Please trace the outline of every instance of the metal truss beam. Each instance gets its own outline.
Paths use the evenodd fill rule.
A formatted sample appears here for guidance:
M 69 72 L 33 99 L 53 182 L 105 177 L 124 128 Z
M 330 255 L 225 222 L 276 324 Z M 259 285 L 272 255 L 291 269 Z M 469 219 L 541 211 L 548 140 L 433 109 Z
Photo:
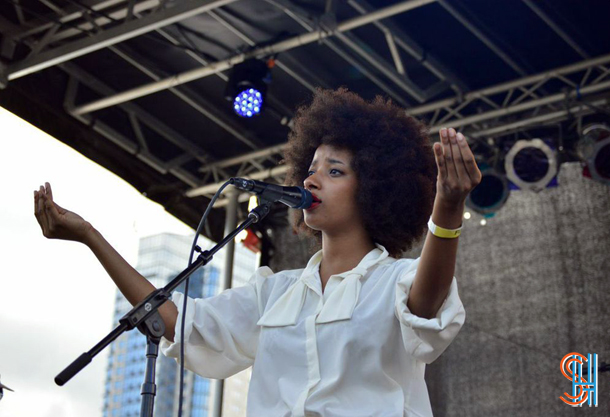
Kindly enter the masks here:
M 511 58 L 487 36 L 473 24 L 453 6 L 446 0 L 438 0 L 439 4 L 444 8 L 466 28 L 470 31 L 482 42 L 509 66 L 520 75 L 524 77 L 528 73 Z
M 78 36 L 82 34 L 93 30 L 97 28 L 102 28 L 107 25 L 114 22 L 121 21 L 126 22 L 131 20 L 130 16 L 137 15 L 148 11 L 152 11 L 159 7 L 160 2 L 157 0 L 147 0 L 133 5 L 131 10 L 128 4 L 123 8 L 105 13 L 102 8 L 90 8 L 93 12 L 86 9 L 81 10 L 81 17 L 85 19 L 85 22 L 75 25 L 71 28 L 60 31 L 52 37 L 51 42 L 65 41 L 67 39 Z M 130 9 L 133 14 L 130 15 Z
M 237 54 L 225 60 L 213 63 L 203 68 L 198 68 L 178 74 L 160 81 L 144 85 L 79 107 L 75 109 L 76 114 L 84 114 L 119 104 L 198 79 L 226 70 L 250 58 L 269 56 L 320 40 L 321 39 L 334 35 L 323 30 L 300 35 L 272 45 L 257 48 L 246 53 Z M 347 20 L 337 25 L 336 32 L 345 32 L 381 19 L 386 18 L 431 3 L 437 0 L 408 0 L 376 11 L 367 15 Z
M 490 136 L 501 135 L 523 131 L 532 126 L 554 124 L 575 117 L 581 117 L 585 115 L 595 113 L 595 110 L 586 104 L 579 104 L 566 109 L 547 113 L 539 116 L 527 118 L 516 122 L 509 123 L 489 129 L 472 132 L 468 136 L 472 138 L 477 139 Z M 209 184 L 205 186 L 193 188 L 185 193 L 186 196 L 193 197 L 204 195 L 209 197 L 215 193 L 224 183 L 226 179 L 215 184 Z M 248 176 L 248 178 L 262 180 L 275 176 L 281 175 L 286 173 L 288 167 L 280 166 L 275 169 L 271 170 L 260 171 Z M 610 99 L 603 99 L 595 100 L 588 104 L 595 106 L 610 106 Z M 249 194 L 244 194 L 239 201 L 248 201 Z M 220 199 L 218 207 L 226 205 Z M 283 177 L 277 180 L 277 183 L 283 183 Z
M 71 82 L 78 80 L 88 87 L 102 95 L 114 94 L 114 91 L 100 81 L 91 76 L 71 63 L 59 67 L 70 74 L 70 91 L 67 95 L 65 106 L 69 113 L 80 121 L 89 125 L 94 124 L 96 131 L 145 162 L 161 173 L 165 174 L 170 171 L 193 187 L 196 180 L 192 175 L 182 171 L 177 167 L 197 157 L 203 163 L 207 165 L 211 162 L 211 157 L 193 145 L 187 140 L 136 105 L 130 104 L 120 106 L 128 113 L 139 148 L 135 148 L 133 142 L 109 126 L 98 120 L 93 123 L 93 119 L 80 117 L 71 111 L 74 107 L 74 99 L 76 92 L 76 85 Z M 202 103 L 200 98 L 186 87 L 182 87 L 182 91 L 172 88 L 172 92 L 188 104 L 253 149 L 257 149 L 263 146 L 261 142 L 255 143 L 249 138 L 233 128 L 231 124 L 220 115 L 209 110 L 209 106 Z M 188 151 L 168 163 L 164 163 L 149 153 L 147 144 L 139 124 L 138 116 L 152 129 L 172 143 Z M 109 49 L 154 79 L 161 78 L 145 66 L 146 59 L 140 56 L 134 57 L 135 53 L 125 46 L 116 47 L 112 45 Z M 213 171 L 216 178 L 219 174 L 219 169 L 225 174 L 220 167 L 214 166 Z M 161 30 L 157 29 L 167 38 L 175 41 L 172 37 Z M 262 170 L 263 165 L 253 161 L 253 165 Z M 276 160 L 270 159 L 273 164 Z M 27 40 L 26 45 L 31 46 Z
M 529 0 L 522 0 L 525 4 L 545 22 L 549 27 L 571 47 L 583 58 L 587 60 L 591 56 L 558 25 L 537 5 L 533 1 Z
M 366 77 L 391 97 L 398 103 L 404 107 L 410 107 L 410 104 L 401 96 L 396 93 L 395 89 L 388 85 L 354 58 L 337 45 L 331 38 L 324 38 L 321 42 L 351 65 L 357 69 Z M 314 25 L 309 18 L 303 17 L 304 13 L 295 14 L 295 10 L 298 10 L 298 6 L 294 6 L 288 7 L 285 0 L 264 0 L 266 1 L 284 12 L 309 32 L 314 32 Z
M 556 123 L 567 120 L 570 118 L 583 116 L 597 112 L 587 104 L 598 107 L 603 106 L 608 106 L 610 103 L 610 99 L 602 98 L 586 104 L 577 104 L 566 109 L 551 112 L 538 116 L 526 118 L 522 120 L 483 130 L 472 132 L 469 136 L 476 138 L 491 136 L 506 135 L 510 133 L 521 131 L 528 127 L 544 124 Z
M 410 37 L 401 29 L 390 20 L 382 22 L 378 21 L 372 23 L 385 35 L 387 39 L 389 38 L 415 59 L 428 70 L 441 80 L 449 82 L 455 90 L 466 93 L 469 89 L 463 80 L 458 77 L 435 57 L 435 55 L 426 51 L 414 40 Z M 364 0 L 348 0 L 348 4 L 361 14 L 369 13 L 375 9 Z
M 426 101 L 427 97 L 426 92 L 421 89 L 406 76 L 403 71 L 393 69 L 388 63 L 361 40 L 351 33 L 342 33 L 334 30 L 334 36 L 352 51 L 359 55 L 363 59 L 372 67 L 388 78 L 404 92 L 414 98 L 420 103 Z M 271 4 L 280 9 L 292 18 L 309 32 L 314 32 L 319 25 L 313 20 L 320 17 L 311 16 L 309 12 L 288 0 L 266 0 Z M 399 56 L 395 56 L 395 62 L 399 62 L 398 67 L 402 68 Z M 322 27 L 323 30 L 332 31 L 332 28 L 328 28 Z
M 386 61 L 363 42 L 354 35 L 350 33 L 336 33 L 335 36 L 344 44 L 359 55 L 372 66 L 389 79 L 406 93 L 413 97 L 417 102 L 422 103 L 428 99 L 426 92 L 421 89 L 404 75 L 398 73 L 386 63 Z
M 107 17 L 103 16 L 95 18 L 90 17 L 91 22 L 86 22 L 73 29 L 64 30 L 49 36 L 48 44 L 105 26 L 107 24 L 117 20 L 126 19 L 130 14 L 130 9 L 126 8 L 106 13 Z M 324 81 L 310 74 L 308 78 L 313 78 L 313 84 L 295 70 L 293 66 L 301 66 L 299 62 L 289 65 L 283 62 L 289 58 L 275 61 L 277 66 L 312 92 L 315 91 L 315 86 L 327 87 Z M 86 10 L 80 10 L 69 14 L 61 11 L 57 12 L 64 15 L 54 27 L 52 23 L 48 23 L 14 36 L 14 39 L 20 38 L 57 27 L 61 23 L 66 23 L 86 15 Z M 208 14 L 251 46 L 256 43 L 246 36 L 216 12 L 209 10 Z M 131 15 L 141 18 L 140 13 L 160 6 L 160 0 L 147 0 L 133 4 Z M 100 11 L 124 2 L 126 0 L 107 0 L 89 7 L 95 11 Z M 160 28 L 154 30 L 175 45 L 181 44 L 175 38 Z M 200 64 L 207 66 L 208 62 L 192 51 L 188 49 L 184 51 Z M 269 102 L 275 107 L 282 109 L 283 113 L 288 114 L 292 113 L 284 105 L 272 100 Z M 228 77 L 221 73 L 216 74 L 226 82 Z
M 559 93 L 529 101 L 517 105 L 513 105 L 505 108 L 501 108 L 472 116 L 449 119 L 441 124 L 433 124 L 430 128 L 432 131 L 437 130 L 448 124 L 452 127 L 461 127 L 510 115 L 524 111 L 534 109 L 543 106 L 564 101 L 567 99 L 573 99 L 582 94 L 590 94 L 603 91 L 610 90 L 610 80 L 605 82 L 578 89 L 578 91 L 572 90 L 566 93 Z
M 197 111 L 205 116 L 233 135 L 238 139 L 253 149 L 261 148 L 262 144 L 257 145 L 253 144 L 257 140 L 248 137 L 232 127 L 232 123 L 228 120 L 220 113 L 214 111 L 214 106 L 204 103 L 202 98 L 193 92 L 188 87 L 183 86 L 180 91 L 174 88 L 170 89 L 171 92 Z M 162 78 L 155 74 L 150 70 L 151 64 L 143 65 L 146 59 L 140 56 L 134 59 L 137 54 L 126 46 L 123 45 L 119 46 L 110 46 L 109 49 L 134 66 L 155 80 Z M 131 1 L 127 6 L 132 6 L 131 15 L 141 19 L 139 6 L 150 8 L 153 6 L 159 7 L 161 3 L 156 0 L 135 4 Z M 181 46 L 181 43 L 177 39 L 161 28 L 158 28 L 154 31 L 173 44 Z M 291 111 L 272 97 L 267 98 L 273 106 L 282 110 L 284 114 L 276 114 L 280 119 L 285 114 L 291 114 Z M 188 49 L 184 52 L 200 64 L 205 65 L 209 63 L 198 54 Z M 229 78 L 222 73 L 216 73 L 217 76 L 226 82 Z M 131 11 L 124 9 L 114 13 L 122 13 L 129 17 Z M 102 17 L 107 23 L 112 20 Z M 100 29 L 94 21 L 95 28 Z M 214 14 L 214 11 L 209 11 L 208 14 Z
M 157 119 L 138 106 L 132 103 L 125 103 L 120 106 L 121 109 L 136 117 L 137 121 L 143 123 L 174 145 L 182 149 L 192 158 L 196 159 L 204 165 L 215 162 L 213 157 L 177 132 Z M 58 66 L 76 80 L 96 92 L 103 95 L 113 93 L 112 89 L 88 73 L 71 63 L 65 63 Z M 122 135 L 108 128 L 103 128 L 105 132 L 115 138 L 115 143 L 121 143 L 123 148 L 131 152 L 136 148 L 128 144 L 133 144 L 133 141 L 126 140 Z M 156 165 L 150 164 L 154 168 L 163 172 L 173 168 L 175 172 L 179 172 L 183 178 L 192 177 L 192 175 L 180 170 L 179 167 L 166 166 L 162 163 L 156 163 Z M 80 120 L 90 124 L 94 119 L 79 119 L 73 111 L 72 100 L 67 100 L 69 104 L 67 108 L 68 113 Z M 221 175 L 228 178 L 231 175 L 219 167 L 214 168 L 215 175 Z M 146 153 L 146 146 L 138 148 L 145 157 L 152 156 Z M 134 136 L 139 137 L 137 129 L 134 132 Z M 95 120 L 95 125 L 102 122 Z M 140 136 L 139 141 L 143 140 Z
M 39 19 L 34 19 L 28 23 L 33 27 L 25 29 L 18 27 L 10 31 L 2 34 L 16 40 L 20 40 L 39 33 L 47 31 L 56 24 L 68 24 L 68 23 L 83 17 L 84 12 L 72 4 L 61 12 L 56 13 L 62 16 L 55 22 Z M 124 2 L 126 0 L 105 0 L 87 6 L 96 11 L 103 10 Z M 158 3 L 158 0 L 146 0 L 147 3 Z M 81 3 L 91 3 L 90 1 L 86 2 L 81 0 Z M 80 33 L 78 29 L 76 33 Z M 50 17 L 48 20 L 52 20 Z
M 450 124 L 454 126 L 465 126 L 471 123 L 475 123 L 509 115 L 521 111 L 562 101 L 566 98 L 566 94 L 557 94 L 540 98 L 531 94 L 550 80 L 559 80 L 565 83 L 567 88 L 572 91 L 572 95 L 588 93 L 605 90 L 607 82 L 600 85 L 601 80 L 610 74 L 610 70 L 603 66 L 610 63 L 610 53 L 603 56 L 556 69 L 466 94 L 462 97 L 454 97 L 406 110 L 410 115 L 423 117 L 428 120 L 430 125 L 441 128 L 443 124 Z M 485 108 L 492 107 L 491 111 L 466 118 L 460 114 L 460 110 L 470 105 L 478 105 Z M 585 73 L 578 82 L 573 82 L 568 77 L 574 77 L 585 70 Z M 593 71 L 599 71 L 603 73 L 596 78 L 592 77 Z
M 462 101 L 457 98 L 443 100 L 417 108 L 407 110 L 408 115 L 427 116 L 434 112 L 433 119 L 438 121 L 440 109 L 452 115 L 441 124 L 431 123 L 430 132 L 434 133 L 443 126 L 461 127 L 468 130 L 467 137 L 479 140 L 486 136 L 503 135 L 526 130 L 535 125 L 546 125 L 566 120 L 570 117 L 587 115 L 597 111 L 590 106 L 610 106 L 610 97 L 594 98 L 590 103 L 573 101 L 583 95 L 610 92 L 610 80 L 603 81 L 606 77 L 610 78 L 610 68 L 606 68 L 602 65 L 610 63 L 610 54 L 604 56 L 484 89 L 467 94 Z M 255 152 L 216 162 L 209 167 L 226 167 L 245 163 L 249 160 L 276 154 L 280 159 L 286 145 L 282 144 Z M 524 93 L 525 87 L 538 86 L 552 78 L 562 79 L 569 87 L 568 91 L 540 98 Z M 460 107 L 467 103 L 473 103 L 479 100 L 489 106 L 494 105 L 494 110 L 467 117 L 459 115 Z M 192 197 L 202 195 L 212 195 L 227 179 L 220 179 L 217 183 L 191 189 L 185 195 Z M 284 174 L 288 168 L 282 165 L 270 170 L 260 170 L 249 175 L 249 178 L 264 180 L 271 176 Z M 516 90 L 522 92 L 521 96 L 531 99 L 522 103 L 519 97 L 510 102 L 505 100 L 504 109 L 491 100 L 492 96 L 500 94 L 510 98 Z M 579 72 L 586 72 L 580 81 L 580 86 L 577 91 L 575 86 L 570 84 L 567 75 L 573 75 Z M 548 104 L 567 100 L 571 105 L 560 110 L 550 109 Z M 475 127 L 476 123 L 486 121 L 493 125 L 482 128 Z M 602 72 L 596 79 L 591 76 L 593 69 Z M 511 116 L 531 110 L 528 114 L 522 114 L 517 121 Z M 284 183 L 281 177 L 278 183 Z M 449 107 L 456 106 L 455 110 Z
M 565 76 L 585 70 L 592 70 L 610 63 L 610 53 L 599 57 L 569 65 L 548 71 L 482 89 L 468 93 L 462 97 L 454 97 L 437 101 L 432 103 L 408 109 L 407 112 L 412 115 L 420 115 L 456 105 L 468 100 L 472 101 L 484 96 L 489 97 L 499 94 L 505 93 L 509 94 L 513 91 L 529 86 L 544 82 L 552 78 L 564 79 Z M 581 85 L 587 82 L 589 77 L 585 77 L 581 82 Z
M 263 142 L 257 139 L 243 133 L 236 129 L 231 122 L 222 113 L 213 110 L 213 106 L 191 90 L 186 86 L 181 86 L 178 88 L 170 88 L 169 91 L 198 112 L 222 128 L 251 149 L 258 149 L 263 146 Z M 164 74 L 157 69 L 153 70 L 151 68 L 156 67 L 145 58 L 126 46 L 113 46 L 109 48 L 127 62 L 154 80 L 160 80 Z
M 163 174 L 171 173 L 192 187 L 200 183 L 195 177 L 179 167 L 194 158 L 188 151 L 168 162 L 164 162 L 150 153 L 138 119 L 140 117 L 152 128 L 171 142 L 179 146 L 186 144 L 186 140 L 175 142 L 176 134 L 170 128 L 156 123 L 153 118 L 136 106 L 126 105 L 122 106 L 128 114 L 137 144 L 105 123 L 87 116 L 74 114 L 71 110 L 75 106 L 73 100 L 66 100 L 66 107 L 71 115 L 83 123 L 90 125 L 95 131 Z M 171 92 L 195 109 L 253 149 L 257 149 L 263 146 L 261 142 L 255 143 L 256 139 L 248 137 L 232 127 L 231 123 L 223 119 L 222 115 L 218 115 L 195 94 L 190 91 L 187 86 L 181 86 L 180 90 L 176 88 L 169 88 Z M 125 46 L 110 46 L 109 49 L 134 66 L 155 80 L 161 79 L 158 75 L 150 69 L 151 65 L 146 63 L 147 60 Z M 76 76 L 88 86 L 103 95 L 113 94 L 114 92 L 97 80 L 92 79 L 74 66 L 68 65 L 61 69 L 71 70 L 70 87 L 76 91 Z M 262 158 L 250 158 L 238 171 L 237 175 L 244 175 L 250 173 L 252 169 L 263 170 L 265 159 L 277 165 L 277 161 L 263 151 Z M 221 166 L 205 159 L 203 167 L 210 167 L 201 171 L 211 173 L 216 181 L 222 175 L 226 176 Z M 161 29 L 155 30 L 172 43 L 178 43 L 176 39 Z M 197 54 L 186 51 L 200 63 L 207 63 Z M 221 73 L 216 74 L 225 81 L 227 77 Z M 225 21 L 226 25 L 231 26 Z
M 201 167 L 199 171 L 202 172 L 207 172 L 215 168 L 222 168 L 236 165 L 241 163 L 248 162 L 252 160 L 256 160 L 260 158 L 266 158 L 272 155 L 278 154 L 284 150 L 285 144 L 282 144 L 270 147 L 253 152 L 230 158 L 211 163 Z
M 103 122 L 96 120 L 91 115 L 71 115 L 82 123 L 87 124 L 95 131 L 127 152 L 133 155 L 138 159 L 144 162 L 162 174 L 166 174 L 170 172 L 185 183 L 194 186 L 197 184 L 196 178 L 179 167 L 169 165 L 160 160 L 149 152 L 140 131 L 138 135 L 139 144 L 135 144 L 122 134 Z M 76 95 L 78 84 L 78 80 L 71 76 L 69 80 L 64 105 L 70 115 L 70 110 L 73 106 L 73 101 Z M 129 116 L 134 120 L 132 114 Z
M 7 71 L 7 77 L 9 81 L 41 70 L 129 39 L 202 13 L 238 1 L 236 0 L 212 0 L 203 4 L 197 1 L 180 2 L 175 6 L 138 20 L 133 20 L 103 32 L 97 35 L 46 51 L 30 59 L 26 59 L 8 66 Z
M 299 74 L 297 70 L 284 63 L 284 58 L 280 59 L 276 59 L 275 62 L 276 66 L 281 69 L 310 91 L 314 92 L 316 86 L 322 86 L 327 88 L 327 83 L 317 77 L 310 75 L 307 76 L 314 78 L 314 84 L 305 78 L 305 76 Z M 251 47 L 255 47 L 256 42 L 239 30 L 233 25 L 226 18 L 220 15 L 220 11 L 210 11 L 206 13 L 228 29 L 245 42 Z M 301 68 L 303 65 L 297 62 L 297 63 Z
M 221 127 L 252 149 L 258 149 L 263 146 L 262 142 L 241 132 L 233 127 L 233 124 L 220 113 L 214 111 L 214 106 L 204 102 L 205 101 L 186 86 L 179 88 L 171 88 L 168 90 L 197 111 Z M 149 68 L 153 66 L 144 57 L 140 56 L 125 45 L 121 46 L 110 46 L 109 49 L 135 67 L 155 80 L 162 78 Z M 143 136 L 133 112 L 129 113 L 135 135 L 141 145 L 146 151 L 146 144 L 143 140 Z M 101 127 L 98 133 L 104 134 L 107 137 L 117 137 L 117 134 L 110 127 Z M 153 161 L 149 158 L 147 162 L 161 172 L 166 173 L 168 167 L 162 167 L 162 164 Z M 173 43 L 179 43 L 176 39 L 161 29 L 156 29 L 160 34 Z M 184 158 L 176 159 L 170 166 L 182 164 L 193 158 L 185 154 Z M 250 161 L 258 169 L 263 169 L 262 161 Z M 198 61 L 203 59 L 191 51 L 187 51 L 195 57 Z M 117 144 L 121 144 L 128 143 L 125 138 L 118 140 Z M 225 82 L 227 77 L 222 74 L 218 74 Z M 278 161 L 268 158 L 274 165 Z M 85 119 L 78 119 L 85 123 L 89 122 Z M 125 149 L 131 152 L 130 145 Z M 139 152 L 138 157 L 143 155 Z

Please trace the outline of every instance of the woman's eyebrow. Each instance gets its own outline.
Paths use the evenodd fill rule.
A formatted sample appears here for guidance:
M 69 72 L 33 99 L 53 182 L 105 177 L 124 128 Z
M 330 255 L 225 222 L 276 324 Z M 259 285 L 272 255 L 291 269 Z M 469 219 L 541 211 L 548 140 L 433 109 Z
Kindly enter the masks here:
M 345 165 L 342 161 L 334 159 L 328 157 L 327 156 L 326 161 L 332 164 L 338 164 Z M 315 159 L 310 166 L 311 167 L 315 166 L 317 162 Z

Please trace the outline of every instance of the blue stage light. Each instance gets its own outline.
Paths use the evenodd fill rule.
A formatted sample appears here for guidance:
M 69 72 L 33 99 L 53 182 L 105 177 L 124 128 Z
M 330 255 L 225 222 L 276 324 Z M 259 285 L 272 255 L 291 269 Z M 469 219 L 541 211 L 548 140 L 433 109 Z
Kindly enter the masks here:
M 249 88 L 242 91 L 237 94 L 234 100 L 234 109 L 236 113 L 240 116 L 245 117 L 252 117 L 258 115 L 262 106 L 263 102 L 262 94 L 257 89 L 253 88 Z
M 268 84 L 271 82 L 271 74 L 270 70 L 273 66 L 274 60 L 249 59 L 233 67 L 229 78 L 225 92 L 225 98 L 232 103 L 235 113 L 241 117 L 251 118 L 260 114 L 264 111 L 265 106 L 264 102 Z

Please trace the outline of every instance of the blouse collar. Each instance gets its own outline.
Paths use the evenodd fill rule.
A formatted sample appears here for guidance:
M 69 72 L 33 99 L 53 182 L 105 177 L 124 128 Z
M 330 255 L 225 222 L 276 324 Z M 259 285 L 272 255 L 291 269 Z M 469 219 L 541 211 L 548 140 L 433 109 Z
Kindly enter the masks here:
M 365 256 L 356 267 L 349 271 L 332 275 L 343 278 L 324 303 L 316 319 L 316 323 L 326 323 L 341 320 L 351 319 L 353 311 L 357 303 L 362 283 L 362 279 L 370 269 L 388 258 L 388 252 L 382 245 L 375 243 L 376 247 Z M 321 298 L 319 279 L 317 275 L 322 258 L 322 249 L 313 255 L 297 281 L 286 290 L 277 300 L 272 307 L 265 312 L 257 324 L 267 326 L 280 326 L 295 325 L 304 304 L 306 293 L 310 290 L 315 293 Z

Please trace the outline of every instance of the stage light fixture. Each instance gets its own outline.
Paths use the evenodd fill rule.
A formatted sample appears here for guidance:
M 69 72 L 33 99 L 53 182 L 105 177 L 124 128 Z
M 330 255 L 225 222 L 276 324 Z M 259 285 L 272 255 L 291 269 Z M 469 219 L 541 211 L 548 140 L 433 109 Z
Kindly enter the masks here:
M 587 126 L 582 130 L 581 137 L 577 144 L 576 148 L 583 165 L 583 175 L 605 184 L 610 185 L 610 128 L 604 124 L 592 124 Z
M 259 115 L 263 109 L 267 87 L 271 80 L 270 68 L 273 66 L 273 60 L 265 61 L 257 59 L 250 59 L 233 67 L 227 86 L 225 93 L 225 98 L 232 102 L 235 113 L 242 117 L 250 118 Z
M 504 205 L 509 196 L 510 192 L 508 182 L 505 176 L 497 172 L 496 170 L 485 163 L 482 163 L 478 165 L 482 175 L 481 182 L 468 194 L 465 205 L 474 211 L 488 218 L 493 217 L 498 210 Z
M 549 144 L 541 139 L 538 138 L 529 140 L 518 140 L 511 148 L 506 155 L 505 160 L 505 169 L 507 176 L 514 185 L 523 190 L 538 192 L 548 187 L 557 185 L 556 177 L 558 169 L 558 161 L 556 153 Z

